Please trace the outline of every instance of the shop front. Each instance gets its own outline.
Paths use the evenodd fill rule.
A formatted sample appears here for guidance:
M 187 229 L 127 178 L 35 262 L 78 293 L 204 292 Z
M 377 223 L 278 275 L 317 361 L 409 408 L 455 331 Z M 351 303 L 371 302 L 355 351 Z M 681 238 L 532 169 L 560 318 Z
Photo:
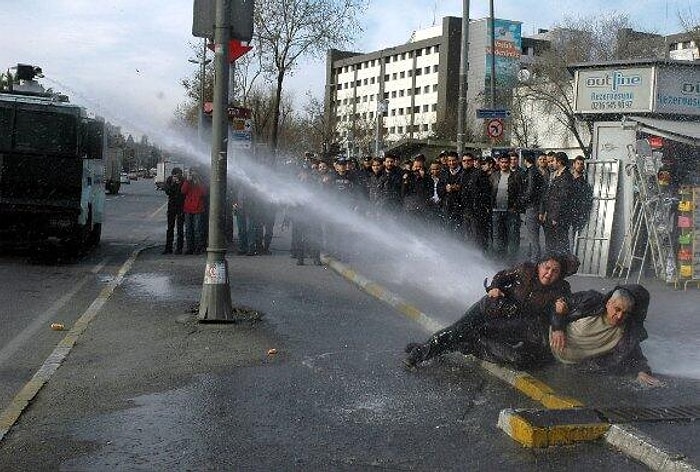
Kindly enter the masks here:
M 577 235 L 575 251 L 582 261 L 581 273 L 605 277 L 629 278 L 650 275 L 678 284 L 697 280 L 700 284 L 700 63 L 662 60 L 585 64 L 578 64 L 571 67 L 575 77 L 575 110 L 579 117 L 593 124 L 592 158 L 588 165 L 588 178 L 594 189 L 594 205 L 588 225 Z

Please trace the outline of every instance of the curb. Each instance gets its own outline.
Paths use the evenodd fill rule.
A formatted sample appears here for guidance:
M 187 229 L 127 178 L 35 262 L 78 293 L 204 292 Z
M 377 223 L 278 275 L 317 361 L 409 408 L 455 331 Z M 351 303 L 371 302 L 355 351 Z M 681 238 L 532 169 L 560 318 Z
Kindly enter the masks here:
M 546 426 L 538 425 L 523 416 L 522 411 L 506 409 L 499 414 L 498 427 L 515 440 L 526 447 L 545 447 L 599 439 L 603 437 L 606 442 L 624 454 L 641 462 L 653 470 L 668 472 L 700 472 L 699 468 L 688 462 L 683 454 L 671 450 L 668 446 L 651 438 L 635 428 L 628 425 L 621 425 L 598 422 L 568 423 Z M 584 404 L 578 400 L 570 397 L 559 395 L 550 387 L 526 372 L 515 370 L 469 356 L 463 356 L 480 363 L 481 367 L 495 377 L 507 383 L 532 399 L 542 404 L 548 410 L 575 410 L 583 408 Z M 359 274 L 344 264 L 326 255 L 322 255 L 322 261 L 336 272 L 369 294 L 387 303 L 431 333 L 443 327 L 429 316 L 399 297 L 390 292 L 380 285 Z

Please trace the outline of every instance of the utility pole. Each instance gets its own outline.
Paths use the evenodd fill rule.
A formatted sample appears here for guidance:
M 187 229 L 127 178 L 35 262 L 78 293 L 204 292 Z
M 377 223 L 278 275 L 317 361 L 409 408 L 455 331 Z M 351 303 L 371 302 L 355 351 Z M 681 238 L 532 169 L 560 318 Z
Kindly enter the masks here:
M 229 0 L 216 0 L 214 36 L 215 55 L 214 59 L 215 69 L 211 158 L 210 204 L 209 211 L 209 238 L 207 250 L 207 258 L 198 317 L 200 321 L 235 321 L 232 306 L 226 256 L 226 248 L 222 220 L 226 189 L 228 128 L 227 123 L 229 75 L 228 59 L 229 55 L 229 41 L 231 37 Z
M 495 29 L 494 6 L 494 0 L 490 0 L 490 36 L 491 56 L 492 56 L 490 72 L 490 108 L 493 109 L 495 108 L 495 89 L 496 79 L 495 75 L 496 71 L 495 63 L 496 59 L 495 42 Z
M 457 151 L 461 157 L 464 150 L 464 136 L 466 117 L 467 96 L 468 88 L 468 58 L 469 36 L 469 0 L 463 0 L 463 6 L 461 40 L 460 62 L 459 85 L 458 111 L 457 128 Z

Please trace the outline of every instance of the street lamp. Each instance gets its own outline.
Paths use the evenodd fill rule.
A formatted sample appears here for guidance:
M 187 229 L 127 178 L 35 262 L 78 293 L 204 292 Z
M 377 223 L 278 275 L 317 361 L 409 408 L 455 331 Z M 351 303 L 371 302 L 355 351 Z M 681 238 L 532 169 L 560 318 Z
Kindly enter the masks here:
M 212 61 L 206 58 L 207 50 L 207 41 L 205 37 L 203 41 L 202 59 L 188 59 L 189 62 L 200 65 L 200 82 L 199 101 L 198 124 L 198 135 L 200 143 L 204 141 L 204 124 L 205 80 L 205 67 Z

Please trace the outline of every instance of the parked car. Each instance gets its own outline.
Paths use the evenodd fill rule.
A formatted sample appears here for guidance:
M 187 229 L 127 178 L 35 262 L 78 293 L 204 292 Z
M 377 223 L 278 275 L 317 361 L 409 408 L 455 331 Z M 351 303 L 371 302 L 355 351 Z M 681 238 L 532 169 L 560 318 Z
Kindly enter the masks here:
M 123 184 L 130 184 L 130 180 L 129 175 L 127 172 L 121 172 L 120 177 L 120 183 Z

